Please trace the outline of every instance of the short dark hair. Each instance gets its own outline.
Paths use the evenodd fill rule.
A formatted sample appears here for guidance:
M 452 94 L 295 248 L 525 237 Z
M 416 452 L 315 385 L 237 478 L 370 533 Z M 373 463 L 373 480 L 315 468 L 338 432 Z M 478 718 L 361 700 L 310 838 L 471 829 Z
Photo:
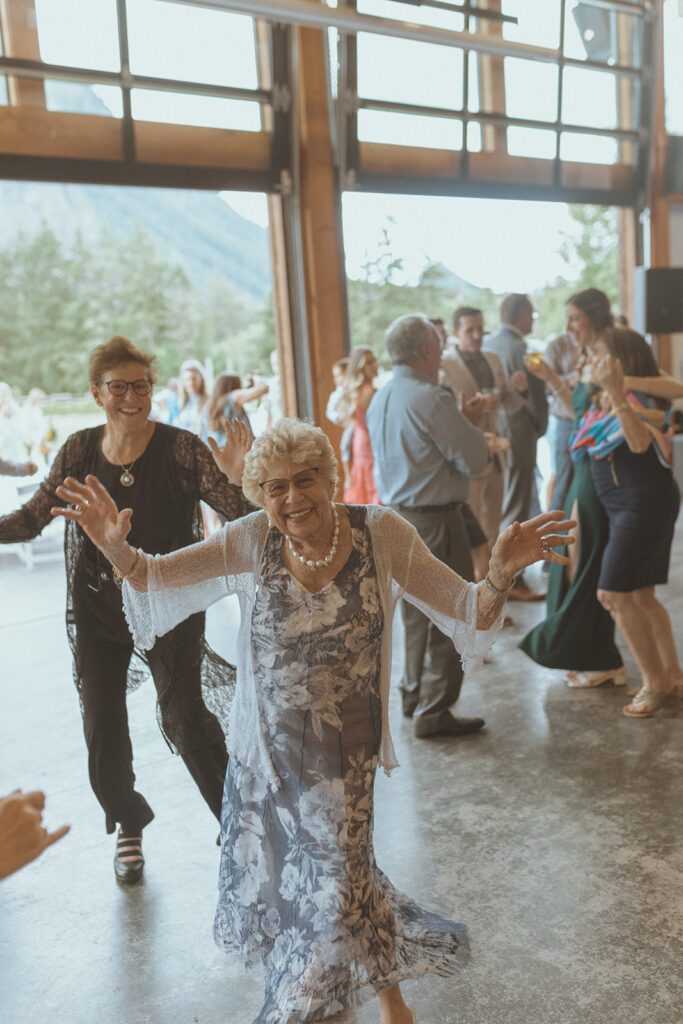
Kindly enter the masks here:
M 500 315 L 502 323 L 514 325 L 525 308 L 532 309 L 533 307 L 528 295 L 523 293 L 511 293 L 502 300 L 500 307 Z
M 466 306 L 462 306 L 455 309 L 452 318 L 453 331 L 457 331 L 460 320 L 465 317 L 478 315 L 482 317 L 482 311 L 478 308 Z
M 145 366 L 150 381 L 155 384 L 157 377 L 156 372 L 153 367 L 154 357 L 138 348 L 128 339 L 122 336 L 114 336 L 106 342 L 96 347 L 91 354 L 89 362 L 89 381 L 91 385 L 98 384 L 103 374 L 124 363 L 136 362 Z

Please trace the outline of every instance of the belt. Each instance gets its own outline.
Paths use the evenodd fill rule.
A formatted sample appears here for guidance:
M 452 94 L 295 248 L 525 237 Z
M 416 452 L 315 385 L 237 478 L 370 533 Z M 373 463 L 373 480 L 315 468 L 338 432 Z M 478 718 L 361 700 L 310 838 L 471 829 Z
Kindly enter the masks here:
M 439 513 L 457 510 L 461 508 L 466 502 L 458 501 L 437 505 L 409 506 L 397 504 L 390 507 L 401 513 Z

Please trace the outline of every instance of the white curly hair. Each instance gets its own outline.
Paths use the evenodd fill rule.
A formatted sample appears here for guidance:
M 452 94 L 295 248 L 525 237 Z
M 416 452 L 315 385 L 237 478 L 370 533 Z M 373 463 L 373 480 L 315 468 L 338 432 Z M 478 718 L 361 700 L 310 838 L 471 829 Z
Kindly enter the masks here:
M 242 484 L 244 494 L 251 503 L 258 506 L 263 506 L 263 493 L 258 485 L 271 476 L 270 465 L 287 460 L 296 465 L 318 468 L 321 477 L 328 486 L 331 499 L 336 489 L 338 465 L 331 443 L 322 429 L 299 419 L 283 418 L 256 439 L 245 457 Z

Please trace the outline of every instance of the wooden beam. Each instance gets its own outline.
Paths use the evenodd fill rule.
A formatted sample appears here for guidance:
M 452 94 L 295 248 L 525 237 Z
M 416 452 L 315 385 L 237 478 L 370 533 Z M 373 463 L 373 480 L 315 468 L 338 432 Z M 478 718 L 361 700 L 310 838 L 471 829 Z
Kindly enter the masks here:
M 374 174 L 399 175 L 459 179 L 461 167 L 461 154 L 450 150 L 411 147 L 370 142 L 362 142 L 359 147 L 361 172 L 370 172 Z M 509 156 L 506 152 L 492 152 L 469 153 L 469 181 L 510 184 L 548 186 L 553 185 L 553 161 L 545 159 Z M 598 189 L 626 191 L 635 189 L 634 169 L 629 166 L 564 162 L 562 184 L 569 188 Z
M 120 121 L 116 118 L 47 111 L 28 107 L 0 107 L 0 153 L 16 155 L 113 160 L 122 160 Z
M 0 0 L 0 33 L 2 38 L 3 52 L 6 57 L 29 60 L 41 61 L 35 6 L 35 0 Z M 44 81 L 12 76 L 7 76 L 8 99 L 11 106 L 17 106 L 46 108 Z
M 41 110 L 34 108 L 0 107 L 0 153 L 5 154 L 79 159 L 123 160 L 120 125 L 118 118 Z M 135 122 L 136 153 L 139 162 L 212 167 L 260 172 L 268 170 L 270 158 L 270 135 L 266 132 L 252 132 L 150 122 Z
M 243 170 L 266 171 L 270 164 L 270 134 L 266 132 L 253 132 L 160 123 L 135 121 L 134 125 L 136 158 L 140 162 L 183 164 L 193 166 L 209 166 Z
M 471 52 L 469 60 L 478 60 L 479 72 L 480 105 L 482 111 L 490 113 L 506 111 L 506 97 L 504 67 L 504 59 L 495 57 L 482 53 Z M 507 135 L 505 126 L 483 124 L 481 129 L 483 150 L 487 152 L 507 152 Z M 502 39 L 503 31 L 503 23 L 489 20 L 484 18 L 478 22 L 478 33 L 483 36 L 494 36 Z M 501 11 L 501 0 L 480 0 L 479 6 L 487 10 Z
M 636 236 L 637 232 L 636 213 L 633 208 L 620 208 L 618 212 L 619 258 L 619 302 L 621 312 L 628 317 L 629 323 L 633 324 L 634 312 L 634 286 L 636 259 Z
M 314 421 L 328 431 L 333 441 L 339 441 L 340 431 L 325 419 L 325 404 L 332 386 L 332 364 L 347 353 L 346 337 L 345 280 L 338 214 L 339 194 L 333 166 L 327 95 L 327 71 L 323 31 L 310 28 L 297 28 L 298 75 L 298 114 L 300 183 L 299 199 L 303 274 L 305 287 L 308 358 L 312 389 Z
M 670 208 L 668 199 L 663 196 L 668 139 L 666 130 L 665 107 L 663 31 L 663 19 L 661 13 L 658 20 L 659 36 L 658 43 L 657 76 L 655 86 L 655 109 L 652 134 L 650 191 L 650 248 L 649 259 L 651 267 L 670 267 Z M 668 373 L 672 373 L 672 342 L 671 335 L 660 335 L 657 339 L 657 350 L 655 354 L 662 369 Z
M 298 416 L 293 344 L 285 234 L 283 219 L 282 202 L 280 196 L 268 195 L 268 204 L 270 251 L 273 288 L 272 298 L 276 333 L 275 340 L 279 358 L 282 403 L 285 416 Z

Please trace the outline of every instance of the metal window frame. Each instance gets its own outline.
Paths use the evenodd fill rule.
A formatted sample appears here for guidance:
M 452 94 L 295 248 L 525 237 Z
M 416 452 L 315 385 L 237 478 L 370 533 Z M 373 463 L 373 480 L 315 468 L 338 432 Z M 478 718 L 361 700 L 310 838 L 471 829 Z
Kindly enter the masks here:
M 292 154 L 291 131 L 291 114 L 295 75 L 291 52 L 291 29 L 286 25 L 269 23 L 268 30 L 272 83 L 269 89 L 214 85 L 195 81 L 135 74 L 130 70 L 126 0 L 116 0 L 120 68 L 116 72 L 0 56 L 0 75 L 42 80 L 54 80 L 119 87 L 122 97 L 122 114 L 120 122 L 122 160 L 49 156 L 0 154 L 0 178 L 71 183 L 132 185 L 192 189 L 256 191 L 274 193 L 289 189 Z M 195 164 L 142 162 L 136 157 L 135 120 L 132 114 L 131 92 L 135 89 L 151 89 L 164 92 L 249 101 L 269 108 L 272 113 L 270 137 L 270 167 L 265 171 Z

